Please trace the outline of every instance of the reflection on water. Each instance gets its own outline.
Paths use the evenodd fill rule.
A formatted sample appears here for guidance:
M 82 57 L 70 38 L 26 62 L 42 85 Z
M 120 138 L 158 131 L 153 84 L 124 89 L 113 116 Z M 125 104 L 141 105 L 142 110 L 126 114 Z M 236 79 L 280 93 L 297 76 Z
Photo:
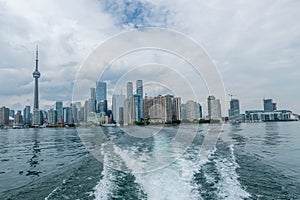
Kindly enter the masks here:
M 268 145 L 278 145 L 280 142 L 279 129 L 278 122 L 273 122 L 275 123 L 265 123 L 265 144 Z
M 236 141 L 237 145 L 244 146 L 246 144 L 247 140 L 242 134 L 242 126 L 239 122 L 239 124 L 231 124 L 230 127 L 230 135 L 233 140 Z
M 42 160 L 39 160 L 39 158 L 41 151 L 39 144 L 40 144 L 39 138 L 39 134 L 38 131 L 40 130 L 35 129 L 33 134 L 32 137 L 33 144 L 32 149 L 32 156 L 28 161 L 30 168 L 27 172 L 26 176 L 39 176 L 40 173 L 43 173 L 39 171 L 36 171 L 36 169 Z

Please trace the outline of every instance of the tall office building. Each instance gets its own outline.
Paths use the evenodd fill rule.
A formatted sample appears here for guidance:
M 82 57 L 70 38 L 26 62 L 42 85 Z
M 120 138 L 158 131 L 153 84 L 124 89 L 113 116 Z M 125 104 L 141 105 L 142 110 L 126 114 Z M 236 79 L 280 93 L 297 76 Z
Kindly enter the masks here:
M 61 101 L 57 101 L 55 105 L 56 105 L 57 120 L 57 124 L 62 124 L 64 122 L 63 117 L 63 102 Z
M 23 116 L 24 120 L 23 118 L 24 124 L 26 126 L 30 126 L 31 124 L 31 119 L 30 106 L 26 106 L 23 111 Z
M 96 99 L 96 88 L 91 88 L 90 91 L 90 102 L 91 106 L 90 104 L 91 108 L 91 112 L 96 112 L 96 102 L 97 104 Z
M 52 125 L 57 124 L 57 111 L 53 109 L 49 109 L 51 110 L 48 110 L 48 123 Z
M 173 119 L 171 120 L 176 121 L 182 120 L 181 119 L 181 108 L 180 110 L 181 102 L 181 98 L 179 97 L 174 97 L 173 100 Z
M 240 116 L 240 111 L 239 100 L 237 99 L 231 99 L 230 102 L 230 108 L 228 112 L 229 116 L 229 120 L 239 120 Z
M 137 80 L 136 83 L 136 94 L 140 96 L 140 101 L 143 102 L 143 81 L 141 80 Z M 141 113 L 141 118 L 143 118 L 143 114 L 142 116 L 143 112 L 142 103 L 140 103 L 140 107 L 139 109 Z
M 125 95 L 113 95 L 112 98 L 112 109 L 114 121 L 117 123 L 120 123 L 120 118 L 124 119 L 123 118 L 123 116 L 120 117 L 120 108 L 124 108 Z
M 13 109 L 9 109 L 9 116 L 13 118 L 14 118 L 15 112 Z
M 207 100 L 208 100 L 208 117 L 211 122 L 221 122 L 222 120 L 221 111 L 221 107 L 220 100 L 215 98 L 214 96 L 209 96 Z
M 96 83 L 96 90 L 95 99 L 97 104 L 101 101 L 107 100 L 107 84 L 108 83 L 99 81 L 97 82 Z
M 277 106 L 275 102 L 273 102 L 273 99 L 263 99 L 264 108 L 264 112 L 272 112 L 276 110 L 277 110 Z
M 106 115 L 108 114 L 108 108 L 107 104 L 108 106 L 107 100 L 100 100 L 102 101 L 98 102 L 97 112 L 100 113 L 105 116 Z
M 142 100 L 143 98 L 143 81 L 141 80 L 137 80 L 136 83 L 136 94 L 140 96 Z
M 130 106 L 131 112 L 130 110 L 131 116 L 131 124 L 134 124 L 136 122 L 140 122 L 142 117 L 141 118 L 142 113 L 141 108 L 141 96 L 136 94 L 135 94 L 130 98 L 131 102 L 130 100 Z
M 23 125 L 23 117 L 21 113 L 21 110 L 18 110 L 14 117 L 14 124 L 17 125 Z
M 9 108 L 3 107 L 1 107 L 0 110 L 0 126 L 8 126 L 9 124 Z
M 125 98 L 130 98 L 133 94 L 133 83 L 131 82 L 127 82 L 127 97 Z
M 34 90 L 34 99 L 33 116 L 33 125 L 37 126 L 41 125 L 42 121 L 41 118 L 41 114 L 39 108 L 39 102 L 38 85 L 38 79 L 39 79 L 41 75 L 39 71 L 38 70 L 38 46 L 36 46 L 36 63 L 35 70 L 32 75 L 35 81 Z

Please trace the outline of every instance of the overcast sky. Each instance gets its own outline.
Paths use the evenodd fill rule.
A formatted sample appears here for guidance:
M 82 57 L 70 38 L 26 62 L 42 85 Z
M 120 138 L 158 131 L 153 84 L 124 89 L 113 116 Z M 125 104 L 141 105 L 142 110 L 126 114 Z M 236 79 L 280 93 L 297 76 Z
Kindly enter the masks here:
M 242 110 L 253 109 L 262 109 L 262 98 L 273 98 L 277 103 L 279 109 L 288 109 L 300 114 L 300 24 L 300 0 L 253 0 L 249 1 L 235 0 L 230 1 L 218 0 L 196 0 L 192 1 L 178 0 L 114 0 L 67 0 L 19 1 L 9 0 L 0 2 L 0 104 L 15 109 L 23 109 L 25 105 L 33 105 L 33 81 L 32 74 L 35 64 L 35 45 L 39 44 L 40 62 L 40 103 L 42 108 L 53 105 L 56 100 L 70 101 L 72 97 L 72 90 L 77 71 L 90 53 L 104 41 L 118 33 L 139 27 L 156 27 L 173 29 L 182 33 L 193 39 L 203 47 L 216 65 L 224 82 L 226 92 L 237 95 L 241 103 Z M 123 67 L 131 65 L 132 58 L 128 57 L 116 62 L 113 72 L 103 78 L 108 84 L 110 97 L 118 81 L 112 75 L 121 75 L 124 71 Z M 203 91 L 203 97 L 200 101 L 204 104 L 207 97 L 207 91 Z M 184 89 L 178 83 L 178 90 Z M 157 56 L 152 56 L 153 60 L 157 60 Z M 176 63 L 180 69 L 180 60 Z M 204 89 L 199 85 L 199 92 Z M 149 86 L 151 81 L 148 76 Z

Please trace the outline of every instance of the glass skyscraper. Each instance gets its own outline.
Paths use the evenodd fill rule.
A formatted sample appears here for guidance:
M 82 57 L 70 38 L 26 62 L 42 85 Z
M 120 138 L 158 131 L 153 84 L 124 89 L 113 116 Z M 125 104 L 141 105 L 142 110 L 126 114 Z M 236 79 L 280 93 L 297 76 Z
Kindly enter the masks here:
M 102 82 L 98 81 L 100 82 L 96 82 L 96 98 L 97 102 L 104 101 L 102 100 L 107 100 L 107 86 L 106 82 Z

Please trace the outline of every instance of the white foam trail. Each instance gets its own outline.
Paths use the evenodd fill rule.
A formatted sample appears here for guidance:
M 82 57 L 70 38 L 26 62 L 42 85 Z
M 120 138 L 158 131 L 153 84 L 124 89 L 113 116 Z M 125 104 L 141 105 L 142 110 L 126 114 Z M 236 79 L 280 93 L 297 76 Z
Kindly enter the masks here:
M 57 187 L 52 191 L 51 191 L 47 197 L 44 199 L 47 200 L 60 188 L 59 186 Z
M 114 145 L 115 153 L 117 153 L 131 170 L 136 179 L 136 181 L 142 188 L 147 195 L 148 199 L 158 200 L 163 199 L 165 200 L 170 199 L 199 199 L 200 195 L 198 192 L 197 187 L 193 181 L 194 173 L 198 171 L 201 165 L 206 163 L 203 161 L 199 162 L 198 157 L 199 149 L 191 152 L 181 157 L 175 162 L 166 167 L 152 172 L 142 173 L 135 171 L 134 164 L 135 160 L 131 159 L 133 157 L 134 151 L 124 150 Z
M 101 152 L 104 156 L 104 160 L 102 173 L 101 173 L 103 177 L 102 178 L 97 184 L 94 188 L 94 195 L 96 200 L 106 200 L 110 199 L 110 194 L 112 193 L 114 176 L 112 173 L 112 170 L 104 163 L 108 162 L 108 156 L 105 152 L 104 147 L 105 144 L 102 144 Z
M 243 188 L 238 180 L 239 177 L 235 170 L 240 167 L 236 161 L 236 159 L 234 153 L 234 146 L 232 143 L 230 146 L 230 157 L 228 158 L 222 158 L 215 160 L 217 169 L 221 177 L 221 179 L 218 185 L 218 194 L 221 199 L 235 200 L 249 198 L 251 195 L 245 190 Z

